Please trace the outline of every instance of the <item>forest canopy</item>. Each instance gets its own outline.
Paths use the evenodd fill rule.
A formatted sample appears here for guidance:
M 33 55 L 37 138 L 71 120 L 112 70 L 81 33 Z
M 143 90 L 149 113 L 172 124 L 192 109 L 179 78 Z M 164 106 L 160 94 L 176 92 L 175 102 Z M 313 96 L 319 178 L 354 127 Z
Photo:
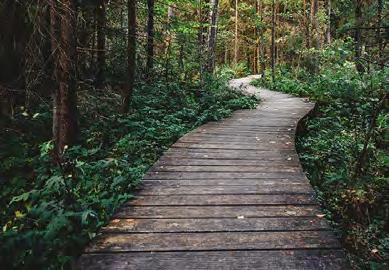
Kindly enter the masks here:
M 201 124 L 230 116 L 234 110 L 255 108 L 260 100 L 229 88 L 229 80 L 251 74 L 261 75 L 254 85 L 309 98 L 317 103 L 316 109 L 305 121 L 305 129 L 297 135 L 298 150 L 305 170 L 326 212 L 326 217 L 338 232 L 347 251 L 353 269 L 386 269 L 389 249 L 387 192 L 388 184 L 388 44 L 389 37 L 388 2 L 383 0 L 99 0 L 0 0 L 0 168 L 0 263 L 7 269 L 70 269 L 85 246 L 108 221 L 117 208 L 132 197 L 144 174 L 177 139 Z

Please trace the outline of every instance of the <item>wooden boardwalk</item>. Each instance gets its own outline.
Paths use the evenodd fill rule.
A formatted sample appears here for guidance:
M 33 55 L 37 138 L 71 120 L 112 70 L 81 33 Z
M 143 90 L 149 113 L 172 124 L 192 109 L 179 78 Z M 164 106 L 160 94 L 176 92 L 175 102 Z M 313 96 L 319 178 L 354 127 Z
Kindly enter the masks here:
M 144 178 L 144 183 L 135 200 L 129 202 L 117 212 L 110 224 L 101 230 L 101 234 L 89 246 L 78 262 L 78 268 L 99 270 L 118 269 L 150 270 L 154 269 L 195 270 L 269 269 L 274 270 L 292 269 L 305 270 L 326 269 L 331 270 L 348 269 L 341 247 L 325 220 L 314 198 L 314 192 L 303 172 L 294 145 L 294 135 L 297 122 L 313 108 L 312 104 L 285 94 L 261 90 L 262 104 L 255 110 L 236 111 L 231 118 L 215 123 L 208 123 L 181 138 L 154 166 Z M 254 93 L 259 89 L 248 85 L 249 77 L 232 82 L 237 86 L 243 86 L 246 91 Z

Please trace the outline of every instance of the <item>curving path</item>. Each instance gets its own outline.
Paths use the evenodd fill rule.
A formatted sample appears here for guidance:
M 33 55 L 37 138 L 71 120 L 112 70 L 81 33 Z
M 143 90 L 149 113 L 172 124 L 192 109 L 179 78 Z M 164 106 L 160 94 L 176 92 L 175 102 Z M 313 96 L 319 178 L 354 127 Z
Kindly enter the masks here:
M 118 269 L 150 270 L 155 269 L 193 270 L 210 269 L 215 270 L 252 269 L 275 270 L 288 269 L 305 270 L 326 269 L 331 270 L 348 269 L 339 243 L 324 219 L 314 198 L 314 192 L 303 172 L 294 145 L 294 135 L 297 122 L 313 108 L 313 104 L 288 95 L 249 86 L 250 77 L 232 81 L 232 86 L 260 95 L 262 101 L 256 110 L 247 110 L 235 112 L 232 117 L 219 122 L 208 123 L 181 138 L 154 166 L 144 178 L 143 186 L 135 198 L 118 211 L 109 225 L 102 229 L 101 233 L 89 246 L 78 262 L 78 268 L 99 270 Z

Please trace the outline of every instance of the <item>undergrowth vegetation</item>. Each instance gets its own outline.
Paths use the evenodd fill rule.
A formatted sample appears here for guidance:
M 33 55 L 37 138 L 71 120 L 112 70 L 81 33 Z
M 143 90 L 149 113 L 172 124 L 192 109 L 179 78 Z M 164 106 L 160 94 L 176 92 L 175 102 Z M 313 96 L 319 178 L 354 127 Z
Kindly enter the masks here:
M 389 241 L 388 232 L 388 203 L 387 199 L 388 183 L 388 135 L 389 121 L 387 95 L 389 72 L 387 67 L 381 69 L 373 65 L 364 67 L 369 71 L 362 74 L 356 70 L 352 57 L 351 43 L 336 42 L 330 47 L 323 50 L 313 50 L 305 51 L 299 66 L 280 66 L 277 71 L 274 85 L 269 76 L 255 82 L 255 84 L 299 96 L 307 96 L 318 103 L 315 110 L 305 123 L 305 131 L 297 138 L 297 145 L 301 160 L 311 182 L 314 186 L 325 209 L 327 217 L 339 231 L 343 241 L 350 254 L 351 263 L 354 269 L 387 269 Z
M 25 112 L 24 108 L 18 108 L 14 118 L 2 132 L 0 175 L 1 184 L 0 191 L 0 223 L 2 228 L 0 258 L 2 269 L 56 269 L 67 268 L 85 245 L 107 221 L 120 204 L 131 198 L 134 189 L 140 181 L 143 175 L 164 151 L 181 136 L 202 123 L 223 118 L 238 109 L 247 109 L 255 107 L 257 100 L 228 89 L 226 76 L 228 72 L 224 72 L 224 76 L 207 81 L 200 92 L 197 86 L 174 82 L 167 83 L 157 82 L 152 85 L 139 84 L 134 94 L 130 114 L 122 115 L 117 113 L 121 97 L 108 89 L 95 92 L 91 96 L 90 91 L 79 91 L 79 99 L 82 131 L 79 145 L 66 149 L 61 161 L 51 154 L 53 145 L 50 139 L 51 114 L 48 105 L 43 105 L 35 112 Z

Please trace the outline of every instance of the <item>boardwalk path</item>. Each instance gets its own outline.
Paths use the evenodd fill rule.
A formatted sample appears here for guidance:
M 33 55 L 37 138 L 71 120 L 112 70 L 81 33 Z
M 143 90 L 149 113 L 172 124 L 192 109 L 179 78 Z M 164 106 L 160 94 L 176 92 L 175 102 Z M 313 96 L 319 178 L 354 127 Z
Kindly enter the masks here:
M 344 256 L 336 239 L 322 216 L 313 196 L 313 191 L 302 171 L 294 145 L 294 135 L 297 122 L 312 109 L 312 104 L 288 95 L 261 89 L 260 95 L 263 100 L 258 109 L 235 112 L 231 118 L 215 123 L 208 123 L 181 138 L 159 161 L 144 178 L 144 186 L 136 198 L 119 210 L 109 225 L 102 230 L 102 234 L 87 248 L 79 263 L 80 269 L 140 269 L 144 270 L 161 269 L 187 270 L 214 269 L 269 269 L 273 270 L 291 269 L 308 270 L 323 269 L 334 270 L 347 268 L 344 264 Z M 243 86 L 247 92 L 257 93 L 258 89 L 249 85 L 250 77 L 233 81 L 234 86 Z

